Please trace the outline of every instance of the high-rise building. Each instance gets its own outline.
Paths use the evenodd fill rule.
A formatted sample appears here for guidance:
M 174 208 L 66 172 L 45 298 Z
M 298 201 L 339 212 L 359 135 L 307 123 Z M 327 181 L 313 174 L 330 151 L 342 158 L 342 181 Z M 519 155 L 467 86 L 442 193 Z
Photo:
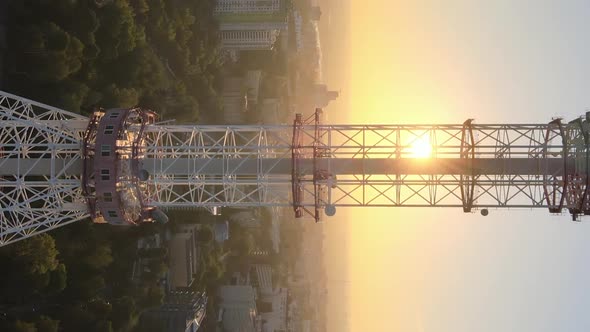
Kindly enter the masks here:
M 312 20 L 317 21 L 319 21 L 322 13 L 321 10 L 322 9 L 318 6 L 313 6 L 311 9 L 311 13 L 310 15 Z
M 261 308 L 259 308 L 259 313 L 263 323 L 262 328 L 262 332 L 286 331 L 287 327 L 287 315 L 288 307 L 287 303 L 288 299 L 288 292 L 287 288 L 278 288 L 271 294 L 263 295 L 259 301 Z M 263 309 L 270 309 L 268 311 Z
M 219 26 L 219 31 L 242 31 L 275 30 L 282 30 L 287 29 L 287 24 L 286 20 L 270 21 L 262 20 L 251 22 L 226 22 L 222 21 Z
M 329 103 L 339 97 L 339 91 L 334 91 L 328 90 L 327 85 L 323 84 L 315 84 L 313 88 L 314 94 L 314 103 L 315 107 L 319 107 L 322 108 L 327 107 Z
M 220 24 L 220 37 L 222 49 L 235 51 L 258 50 L 271 50 L 281 30 L 287 29 L 287 16 L 286 7 L 283 0 L 218 0 L 214 12 Z
M 187 291 L 173 291 L 168 294 L 164 300 L 164 302 L 160 307 L 148 309 L 142 313 L 139 324 L 141 330 L 149 328 L 157 328 L 163 332 L 196 332 L 199 328 L 206 314 L 207 297 L 206 294 Z
M 223 31 L 220 31 L 221 49 L 229 49 L 242 51 L 251 50 L 271 50 L 279 34 L 279 30 L 227 30 Z
M 221 287 L 218 294 L 220 300 L 219 305 L 220 310 L 218 317 L 222 326 L 224 331 L 234 331 L 255 332 L 261 330 L 261 322 L 256 307 L 256 293 L 252 286 L 234 286 L 227 285 Z
M 169 245 L 170 256 L 169 285 L 171 289 L 184 288 L 189 287 L 194 280 L 194 274 L 197 273 L 198 259 L 198 249 L 196 246 L 195 235 L 196 231 L 195 227 L 190 227 L 186 226 L 174 234 L 171 239 Z
M 214 12 L 216 14 L 229 14 L 252 13 L 274 13 L 280 11 L 283 7 L 284 0 L 217 0 L 216 5 Z
M 250 266 L 250 282 L 252 286 L 256 288 L 261 296 L 273 295 L 273 283 L 272 274 L 273 272 L 271 266 L 267 264 L 254 264 Z

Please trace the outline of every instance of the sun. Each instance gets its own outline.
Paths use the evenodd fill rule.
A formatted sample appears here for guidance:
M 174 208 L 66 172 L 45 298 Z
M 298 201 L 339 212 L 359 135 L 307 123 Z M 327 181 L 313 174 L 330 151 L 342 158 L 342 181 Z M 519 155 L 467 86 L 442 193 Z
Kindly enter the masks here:
M 428 139 L 424 137 L 419 137 L 414 140 L 410 145 L 409 150 L 412 158 L 431 158 L 433 148 Z

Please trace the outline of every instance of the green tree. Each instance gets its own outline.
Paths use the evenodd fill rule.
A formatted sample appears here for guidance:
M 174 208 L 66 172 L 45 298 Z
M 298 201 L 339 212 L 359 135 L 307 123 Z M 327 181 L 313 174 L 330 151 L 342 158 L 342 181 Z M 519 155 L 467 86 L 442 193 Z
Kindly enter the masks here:
M 38 331 L 34 323 L 25 322 L 23 321 L 17 320 L 14 325 L 13 330 L 13 332 L 36 332 Z
M 58 265 L 57 255 L 58 251 L 56 248 L 54 239 L 49 235 L 44 233 L 15 243 L 7 248 L 9 255 L 15 255 L 11 258 L 19 264 L 22 269 L 28 274 L 33 275 L 43 274 L 55 270 Z
M 241 232 L 232 231 L 231 234 L 232 234 L 229 240 L 229 246 L 234 254 L 242 256 L 248 255 L 251 252 L 256 248 L 256 241 L 254 237 L 250 232 L 240 231 Z
M 168 253 L 168 249 L 163 247 L 161 248 L 152 248 L 146 249 L 144 248 L 140 249 L 138 253 L 139 257 L 147 259 L 154 259 L 163 260 L 166 256 Z
M 43 315 L 38 318 L 36 322 L 37 331 L 40 332 L 58 332 L 59 326 L 59 321 Z
M 155 286 L 149 286 L 146 290 L 145 296 L 143 302 L 143 306 L 146 308 L 158 306 L 162 304 L 164 296 L 164 292 L 162 288 L 158 286 L 154 285 Z
M 112 322 L 111 321 L 99 320 L 94 323 L 90 328 L 90 332 L 113 332 Z
M 53 22 L 44 22 L 39 25 L 31 25 L 25 33 L 29 37 L 22 42 L 20 46 L 23 56 L 19 58 L 18 70 L 26 71 L 34 80 L 47 83 L 60 81 L 77 72 L 81 68 L 84 46 L 79 39 L 65 31 L 59 26 Z
M 101 51 L 99 56 L 104 60 L 111 60 L 131 51 L 137 46 L 145 41 L 145 33 L 143 27 L 135 23 L 133 9 L 126 0 L 113 0 L 100 9 L 99 15 L 100 21 L 100 25 L 95 34 L 96 38 L 96 44 Z
M 133 107 L 137 105 L 139 101 L 139 92 L 135 88 L 131 88 L 119 87 L 114 84 L 110 84 L 104 91 L 104 97 L 102 101 L 105 107 Z
M 67 79 L 62 82 L 57 92 L 58 99 L 55 105 L 61 107 L 66 110 L 73 112 L 80 113 L 81 109 L 90 90 L 88 86 L 84 84 L 77 81 Z
M 99 274 L 88 276 L 82 280 L 78 281 L 77 279 L 75 285 L 73 282 L 70 291 L 70 295 L 75 295 L 78 299 L 83 300 L 89 300 L 95 297 L 103 291 L 106 286 L 106 284 L 103 276 Z
M 94 299 L 87 304 L 87 310 L 89 310 L 97 320 L 107 320 L 110 315 L 112 311 L 112 305 L 108 302 L 107 302 L 103 299 Z
M 50 294 L 56 294 L 62 292 L 66 288 L 67 284 L 67 274 L 66 267 L 63 263 L 59 263 L 56 269 L 51 272 L 50 281 L 47 289 Z
M 150 270 L 158 280 L 160 278 L 164 275 L 164 273 L 168 271 L 168 267 L 165 263 L 164 261 L 153 259 L 148 264 L 148 266 Z
M 113 309 L 111 313 L 110 319 L 112 322 L 114 330 L 119 330 L 125 327 L 127 327 L 137 314 L 137 310 L 135 301 L 132 297 L 124 296 L 113 301 Z
M 211 242 L 213 238 L 213 234 L 212 230 L 208 228 L 205 228 L 198 231 L 197 230 L 196 238 L 199 243 L 203 244 L 207 244 Z
M 81 331 L 92 332 L 112 332 L 113 330 L 111 321 L 104 319 L 110 314 L 111 306 L 101 300 L 89 302 L 86 309 L 81 306 L 68 306 L 63 309 L 63 317 L 60 326 L 64 332 L 77 332 Z
M 104 269 L 110 265 L 113 261 L 112 253 L 110 245 L 105 243 L 97 246 L 83 259 L 84 263 L 92 269 L 95 270 L 100 270 Z
M 83 52 L 84 60 L 89 61 L 95 60 L 99 56 L 100 50 L 96 43 L 95 34 L 100 25 L 99 19 L 96 12 L 93 8 L 79 4 L 75 10 L 66 11 L 70 15 L 74 14 L 78 19 L 74 20 L 68 19 L 71 24 L 70 30 L 81 40 L 85 47 Z M 63 0 L 70 2 L 69 0 Z
M 53 238 L 47 234 L 42 234 L 20 241 L 0 249 L 0 263 L 3 265 L 4 271 L 10 271 L 0 274 L 0 292 L 3 304 L 16 303 L 23 304 L 36 301 L 38 295 L 47 294 L 51 278 L 52 273 L 58 268 L 59 264 L 57 257 L 58 252 L 56 248 Z
M 95 321 L 95 317 L 88 311 L 83 309 L 79 306 L 73 306 L 69 305 L 64 307 L 61 312 L 62 313 L 61 317 L 62 317 L 60 326 L 65 332 L 69 332 L 86 331 L 88 326 Z
M 120 86 L 128 87 L 132 87 L 141 92 L 142 96 L 150 96 L 156 94 L 169 88 L 170 82 L 163 63 L 154 52 L 152 47 L 145 45 L 136 48 L 132 51 L 121 57 L 111 64 L 112 82 Z
M 145 21 L 146 17 L 145 17 L 147 13 L 148 13 L 150 9 L 147 0 L 130 0 L 130 4 L 134 9 L 135 14 L 136 12 L 136 18 L 138 17 L 142 22 Z

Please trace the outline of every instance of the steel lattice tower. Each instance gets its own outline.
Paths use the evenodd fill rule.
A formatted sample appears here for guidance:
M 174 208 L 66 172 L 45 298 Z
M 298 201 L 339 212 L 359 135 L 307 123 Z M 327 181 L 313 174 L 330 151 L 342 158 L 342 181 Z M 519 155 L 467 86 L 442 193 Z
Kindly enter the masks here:
M 158 123 L 153 112 L 137 108 L 98 110 L 87 118 L 0 91 L 0 246 L 89 217 L 96 223 L 133 224 L 166 218 L 161 210 L 203 208 L 214 210 L 221 207 L 292 207 L 296 217 L 310 216 L 317 221 L 325 215 L 334 215 L 337 207 L 457 207 L 469 212 L 479 209 L 485 215 L 488 208 L 544 208 L 555 214 L 565 209 L 576 219 L 581 214 L 590 214 L 589 137 L 588 119 L 583 117 L 567 123 L 558 118 L 546 124 L 475 124 L 471 119 L 459 124 L 407 125 L 322 125 L 320 109 L 307 119 L 297 114 L 292 125 L 171 125 Z M 421 145 L 427 147 L 428 159 L 420 155 Z

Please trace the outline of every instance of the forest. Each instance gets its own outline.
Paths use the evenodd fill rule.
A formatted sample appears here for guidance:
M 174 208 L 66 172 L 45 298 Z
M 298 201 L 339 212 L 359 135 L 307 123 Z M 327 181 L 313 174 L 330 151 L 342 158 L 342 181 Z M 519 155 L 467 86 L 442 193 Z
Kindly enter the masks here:
M 217 29 L 212 13 L 214 1 L 164 0 L 21 0 L 8 3 L 7 34 L 8 51 L 5 57 L 4 90 L 74 112 L 89 113 L 96 107 L 150 107 L 166 118 L 173 118 L 180 122 L 196 121 L 207 114 L 200 114 L 205 110 L 214 113 L 221 106 L 215 89 L 221 84 L 220 75 L 222 60 L 217 47 Z
M 217 92 L 222 83 L 222 57 L 217 46 L 217 25 L 212 16 L 214 0 L 159 0 L 8 0 L 5 26 L 7 45 L 3 54 L 2 90 L 77 113 L 88 114 L 98 107 L 144 107 L 156 110 L 164 119 L 174 119 L 178 122 L 202 122 L 215 118 L 221 104 Z M 94 225 L 89 221 L 82 221 L 46 234 L 41 234 L 0 249 L 0 262 L 3 272 L 0 276 L 0 332 L 90 332 L 135 331 L 141 312 L 162 303 L 164 294 L 159 280 L 166 271 L 166 250 L 137 251 L 137 238 L 162 231 L 162 226 L 156 225 L 128 228 Z M 216 258 L 218 254 L 214 249 L 204 259 L 205 281 L 218 280 L 223 272 Z M 144 273 L 138 283 L 131 280 L 132 265 L 138 256 L 150 259 L 150 273 Z

